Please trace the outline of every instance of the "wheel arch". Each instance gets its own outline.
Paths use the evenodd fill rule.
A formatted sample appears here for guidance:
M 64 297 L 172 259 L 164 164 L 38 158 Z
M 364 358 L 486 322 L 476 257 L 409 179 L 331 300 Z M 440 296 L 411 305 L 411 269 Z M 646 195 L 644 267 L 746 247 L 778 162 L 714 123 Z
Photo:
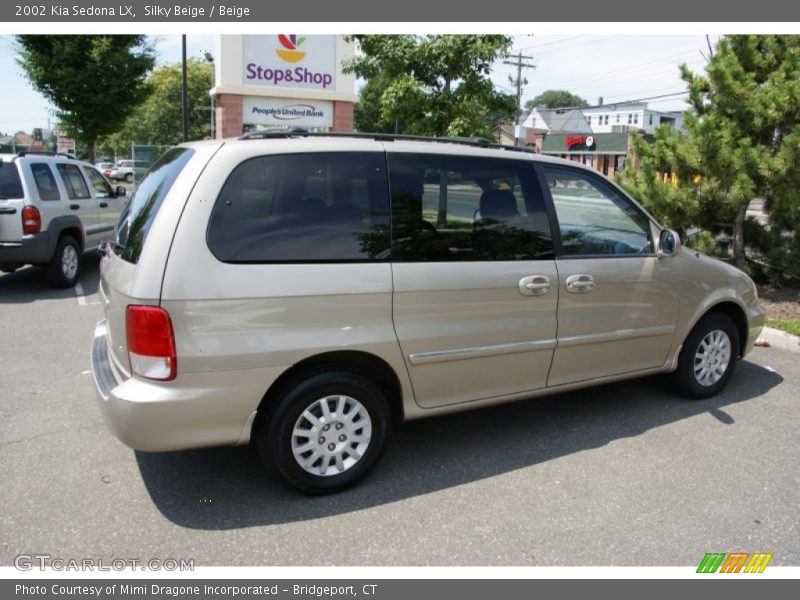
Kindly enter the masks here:
M 737 356 L 742 357 L 747 346 L 747 339 L 749 330 L 747 317 L 744 308 L 736 301 L 732 299 L 721 299 L 705 307 L 699 312 L 689 328 L 683 339 L 686 340 L 701 320 L 708 315 L 714 312 L 724 314 L 732 320 L 736 326 L 739 337 L 739 346 Z
M 269 408 L 290 381 L 303 377 L 303 373 L 328 367 L 332 370 L 350 371 L 369 378 L 379 386 L 387 398 L 392 421 L 399 422 L 403 420 L 404 416 L 402 384 L 395 371 L 385 360 L 374 354 L 362 351 L 350 350 L 341 350 L 322 353 L 304 359 L 286 370 L 272 383 L 259 404 L 251 430 L 251 434 L 259 429 L 269 412 Z
M 85 247 L 85 237 L 83 228 L 79 218 L 76 216 L 69 215 L 54 218 L 49 223 L 47 229 L 50 235 L 48 256 L 52 257 L 59 239 L 63 235 L 69 235 L 75 239 L 79 246 L 79 252 L 82 253 Z
M 704 314 L 704 316 L 713 312 L 721 313 L 729 317 L 736 325 L 739 336 L 739 342 L 738 357 L 742 356 L 746 347 L 749 328 L 745 311 L 738 303 L 731 301 L 722 301 L 710 307 Z

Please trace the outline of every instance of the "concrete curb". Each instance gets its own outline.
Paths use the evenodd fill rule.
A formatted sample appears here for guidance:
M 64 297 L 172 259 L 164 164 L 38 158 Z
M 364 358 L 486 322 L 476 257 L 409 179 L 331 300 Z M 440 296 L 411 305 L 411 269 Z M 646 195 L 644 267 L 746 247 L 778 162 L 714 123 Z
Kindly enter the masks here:
M 756 342 L 756 346 L 766 346 L 790 351 L 800 353 L 800 337 L 780 330 L 768 327 L 764 327 L 759 337 Z

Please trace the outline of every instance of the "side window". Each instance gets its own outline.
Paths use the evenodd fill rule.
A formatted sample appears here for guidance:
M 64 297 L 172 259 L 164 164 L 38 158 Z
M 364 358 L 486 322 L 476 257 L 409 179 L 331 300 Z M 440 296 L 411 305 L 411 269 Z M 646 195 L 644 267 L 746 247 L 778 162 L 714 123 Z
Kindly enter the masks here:
M 113 194 L 111 187 L 102 175 L 101 175 L 94 169 L 90 167 L 84 167 L 83 170 L 86 175 L 88 180 L 95 192 L 95 196 L 98 198 L 111 198 Z
M 61 200 L 61 196 L 55 178 L 49 165 L 45 163 L 32 163 L 30 166 L 40 200 L 45 201 L 54 201 Z
M 207 242 L 210 250 L 220 261 L 236 263 L 317 262 L 360 262 L 388 260 L 390 245 L 389 205 L 384 154 L 380 153 L 346 153 L 336 152 L 264 156 L 247 160 L 235 168 L 226 181 L 213 208 L 207 231 Z
M 653 251 L 649 222 L 634 206 L 608 183 L 588 173 L 562 167 L 544 166 L 543 168 L 559 224 L 562 244 L 562 254 L 567 256 L 590 255 L 648 254 Z
M 532 163 L 526 161 L 460 156 L 391 153 L 388 157 L 389 164 L 393 227 L 392 260 L 398 262 L 437 261 L 457 261 L 530 260 L 552 258 L 553 252 L 546 212 Z
M 87 199 L 91 197 L 86 183 L 81 174 L 80 170 L 76 165 L 64 163 L 58 163 L 57 168 L 67 191 L 69 200 Z

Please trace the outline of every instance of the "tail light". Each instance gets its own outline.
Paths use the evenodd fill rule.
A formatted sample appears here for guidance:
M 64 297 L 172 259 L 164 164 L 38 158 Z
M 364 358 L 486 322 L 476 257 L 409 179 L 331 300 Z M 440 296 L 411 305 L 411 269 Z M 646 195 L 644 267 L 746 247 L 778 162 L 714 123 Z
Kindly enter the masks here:
M 23 229 L 24 234 L 33 234 L 41 232 L 41 216 L 37 207 L 28 205 L 23 208 L 21 212 Z
M 173 380 L 176 375 L 176 356 L 173 330 L 169 313 L 160 307 L 139 305 L 129 305 L 126 310 L 126 334 L 129 357 L 132 370 L 135 374 L 148 379 L 166 381 Z

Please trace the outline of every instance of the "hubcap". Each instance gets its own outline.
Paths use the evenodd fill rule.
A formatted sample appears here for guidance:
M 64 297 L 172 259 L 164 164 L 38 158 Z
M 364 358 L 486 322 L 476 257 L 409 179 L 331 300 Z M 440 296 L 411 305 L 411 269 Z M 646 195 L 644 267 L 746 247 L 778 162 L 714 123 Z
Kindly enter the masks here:
M 369 445 L 372 431 L 370 417 L 365 407 L 358 400 L 341 394 L 318 399 L 306 408 L 297 420 L 293 429 L 291 442 L 294 458 L 305 471 L 318 476 L 330 476 L 342 473 L 353 467 L 364 455 Z
M 705 387 L 713 386 L 724 376 L 731 359 L 731 342 L 729 336 L 723 330 L 713 330 L 706 335 L 700 343 L 694 359 L 694 377 L 699 384 Z
M 74 247 L 70 245 L 64 247 L 61 259 L 62 274 L 68 279 L 72 279 L 76 274 L 78 267 L 78 255 Z

